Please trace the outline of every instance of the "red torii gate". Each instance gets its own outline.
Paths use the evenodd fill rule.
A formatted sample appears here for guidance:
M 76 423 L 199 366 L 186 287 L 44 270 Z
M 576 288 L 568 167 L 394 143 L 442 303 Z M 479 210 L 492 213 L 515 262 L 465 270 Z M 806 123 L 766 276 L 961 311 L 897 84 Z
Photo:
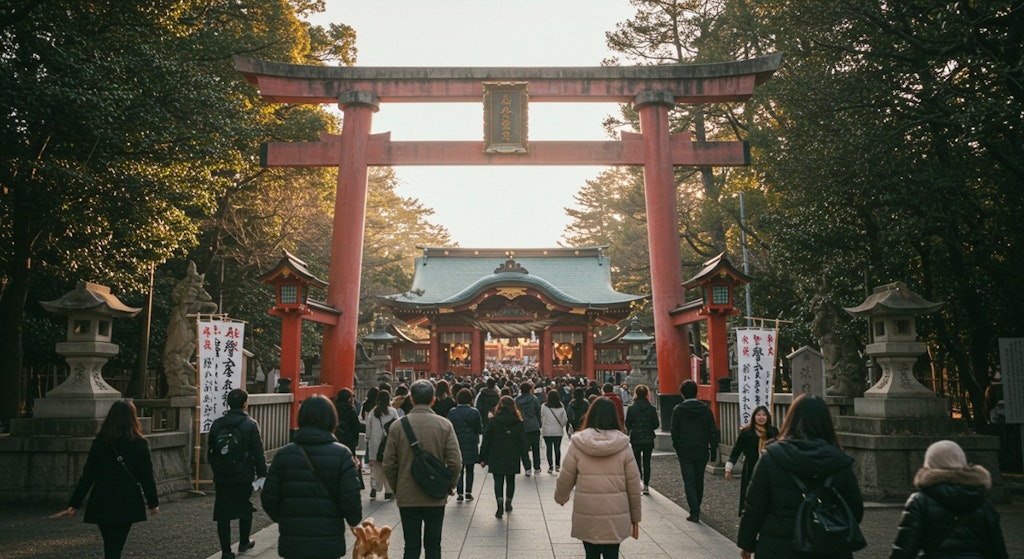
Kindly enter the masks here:
M 324 327 L 321 382 L 334 389 L 353 385 L 368 167 L 410 165 L 643 165 L 660 393 L 677 394 L 679 385 L 689 374 L 689 350 L 686 329 L 673 324 L 672 311 L 684 305 L 674 166 L 740 166 L 750 164 L 746 142 L 692 142 L 690 133 L 670 134 L 668 111 L 677 103 L 693 104 L 744 101 L 779 68 L 781 54 L 741 61 L 711 64 L 577 68 L 570 67 L 522 68 L 323 67 L 277 63 L 236 56 L 235 66 L 268 102 L 315 104 L 337 103 L 344 115 L 341 135 L 324 134 L 317 143 L 271 143 L 263 146 L 262 160 L 265 166 L 335 166 L 339 167 L 326 304 L 342 311 L 337 324 Z M 390 133 L 371 134 L 372 115 L 384 103 L 482 102 L 484 83 L 528 83 L 530 102 L 632 102 L 640 117 L 641 134 L 623 133 L 620 141 L 530 141 L 528 153 L 486 153 L 484 141 L 390 141 Z M 282 376 L 291 372 L 286 368 L 299 365 L 281 363 Z

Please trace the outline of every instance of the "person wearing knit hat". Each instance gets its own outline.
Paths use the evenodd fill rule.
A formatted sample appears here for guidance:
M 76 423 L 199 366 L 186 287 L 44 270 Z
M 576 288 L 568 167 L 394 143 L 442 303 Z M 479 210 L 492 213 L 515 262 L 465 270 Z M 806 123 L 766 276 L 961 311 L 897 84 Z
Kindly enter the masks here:
M 986 490 L 991 487 L 991 475 L 983 466 L 969 464 L 962 448 L 953 441 L 943 440 L 932 444 L 926 451 L 923 466 L 915 475 L 914 484 L 917 489 L 906 502 L 889 559 L 909 559 L 921 556 L 932 559 L 955 558 L 1004 559 L 1008 557 L 998 513 L 986 496 Z

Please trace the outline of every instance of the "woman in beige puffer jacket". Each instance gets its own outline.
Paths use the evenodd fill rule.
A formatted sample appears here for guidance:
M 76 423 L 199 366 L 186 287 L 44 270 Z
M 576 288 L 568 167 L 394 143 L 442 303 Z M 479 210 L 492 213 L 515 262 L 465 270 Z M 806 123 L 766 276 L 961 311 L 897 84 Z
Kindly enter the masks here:
M 641 519 L 641 483 L 639 471 L 631 450 L 629 437 L 621 430 L 617 411 L 613 402 L 606 398 L 596 398 L 589 408 L 582 429 L 573 435 L 558 478 L 554 500 L 561 505 L 566 504 L 575 486 L 571 535 L 583 541 L 587 559 L 618 558 L 620 543 L 628 537 L 638 538 L 638 525 Z

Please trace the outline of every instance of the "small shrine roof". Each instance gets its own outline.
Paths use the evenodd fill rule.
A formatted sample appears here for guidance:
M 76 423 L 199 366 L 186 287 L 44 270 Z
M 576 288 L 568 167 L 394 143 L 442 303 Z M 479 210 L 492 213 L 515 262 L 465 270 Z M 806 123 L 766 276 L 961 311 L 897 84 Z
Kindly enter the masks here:
M 497 285 L 529 287 L 545 293 L 553 299 L 571 306 L 605 306 L 625 305 L 645 297 L 615 291 L 611 283 L 609 259 L 603 255 L 603 247 L 565 247 L 541 249 L 484 249 L 441 247 L 420 247 L 424 253 L 416 259 L 413 285 L 408 292 L 384 296 L 385 300 L 401 305 L 453 305 L 468 301 L 478 293 Z
M 67 293 L 57 300 L 39 302 L 47 311 L 59 314 L 69 314 L 79 312 L 86 312 L 116 317 L 132 317 L 139 313 L 141 309 L 126 306 L 113 294 L 108 286 L 82 281 L 77 284 L 75 289 Z
M 732 264 L 725 256 L 724 252 L 703 263 L 701 270 L 693 277 L 682 284 L 687 290 L 716 276 L 729 276 L 732 280 L 742 284 L 750 283 L 751 278 L 738 270 Z
M 263 283 L 268 283 L 273 281 L 282 276 L 294 275 L 303 279 L 312 285 L 319 288 L 323 288 L 327 287 L 328 283 L 318 278 L 309 271 L 305 262 L 299 259 L 286 250 L 282 250 L 283 257 L 272 270 L 262 276 L 259 280 Z

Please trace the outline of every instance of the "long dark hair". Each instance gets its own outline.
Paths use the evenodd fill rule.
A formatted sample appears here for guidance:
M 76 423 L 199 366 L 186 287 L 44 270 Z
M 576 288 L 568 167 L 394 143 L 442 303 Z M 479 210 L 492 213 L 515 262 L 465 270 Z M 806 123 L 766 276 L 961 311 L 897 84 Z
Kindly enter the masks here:
M 114 402 L 100 428 L 97 437 L 108 444 L 113 445 L 121 441 L 128 441 L 145 438 L 137 415 L 137 411 L 133 401 L 126 399 L 121 399 Z
M 375 406 L 373 412 L 375 417 L 379 418 L 386 413 L 391 401 L 390 394 L 387 390 L 382 389 L 378 391 Z
M 828 405 L 821 397 L 808 393 L 804 393 L 797 397 L 793 402 L 787 413 L 779 432 L 778 440 L 797 439 L 821 439 L 841 448 L 834 427 Z
M 618 412 L 614 403 L 611 399 L 601 397 L 597 397 L 590 405 L 588 411 L 584 417 L 581 429 L 593 428 L 600 430 L 618 430 L 624 432 L 624 427 L 619 418 Z
M 550 408 L 559 408 L 563 407 L 562 402 L 560 396 L 557 391 L 552 389 L 547 392 L 545 405 Z

